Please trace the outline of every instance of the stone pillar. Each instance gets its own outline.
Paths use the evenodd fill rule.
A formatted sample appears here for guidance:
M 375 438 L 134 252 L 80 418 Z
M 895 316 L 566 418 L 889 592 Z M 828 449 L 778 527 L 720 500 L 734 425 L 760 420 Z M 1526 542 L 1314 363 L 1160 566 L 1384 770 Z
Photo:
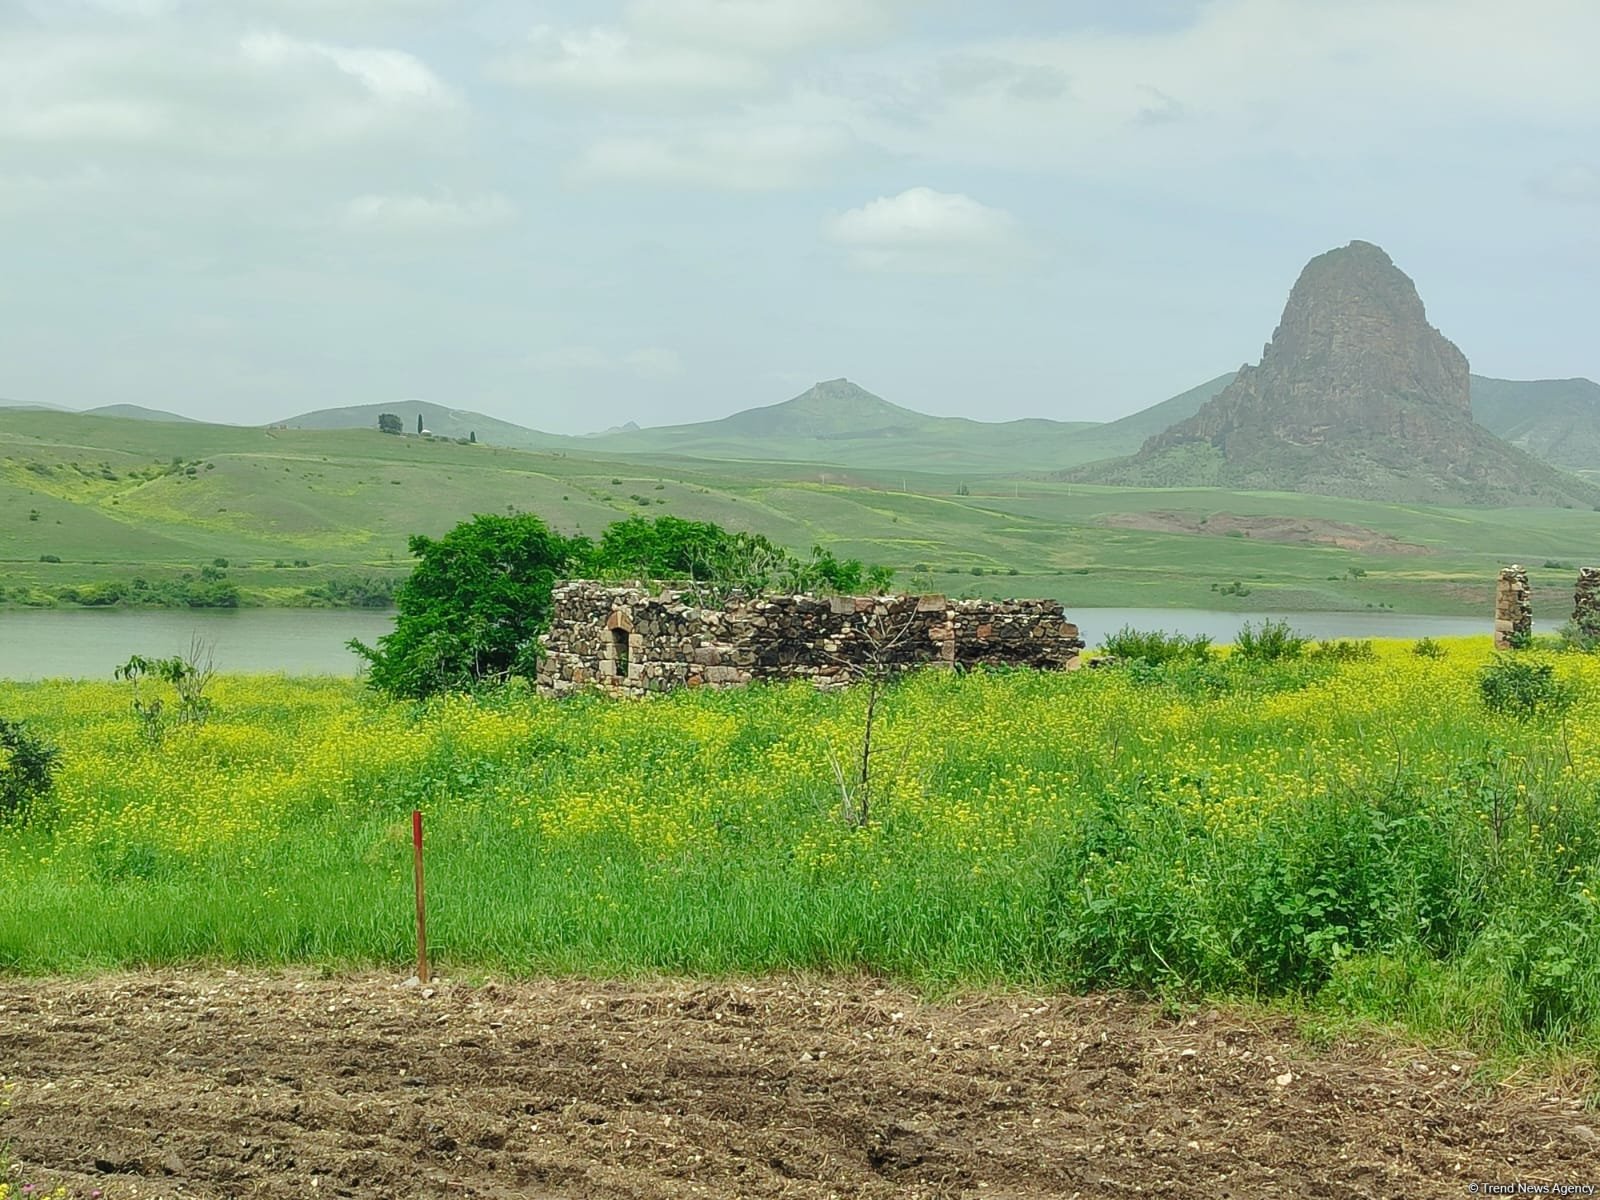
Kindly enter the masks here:
M 1586 567 L 1581 569 L 1575 593 L 1575 603 L 1573 621 L 1579 632 L 1586 637 L 1600 639 L 1600 567 Z
M 1501 570 L 1497 590 L 1494 635 L 1494 645 L 1497 650 L 1507 650 L 1531 637 L 1533 628 L 1530 586 L 1527 571 L 1521 566 L 1514 565 Z

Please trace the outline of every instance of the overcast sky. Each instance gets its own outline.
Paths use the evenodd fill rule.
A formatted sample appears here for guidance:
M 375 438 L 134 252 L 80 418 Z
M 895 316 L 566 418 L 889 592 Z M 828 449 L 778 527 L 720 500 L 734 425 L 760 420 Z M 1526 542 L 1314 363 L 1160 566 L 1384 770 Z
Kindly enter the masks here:
M 560 432 L 703 419 L 788 398 L 816 380 L 844 376 L 906 407 L 983 418 L 1111 419 L 1258 358 L 1305 259 L 1357 237 L 1380 243 L 1417 282 L 1434 323 L 1461 346 L 1478 372 L 1517 378 L 1600 374 L 1596 287 L 1600 280 L 1600 3 L 1579 0 L 561 0 L 0 0 L 0 397 L 78 407 L 125 401 L 248 424 L 327 406 L 422 398 Z

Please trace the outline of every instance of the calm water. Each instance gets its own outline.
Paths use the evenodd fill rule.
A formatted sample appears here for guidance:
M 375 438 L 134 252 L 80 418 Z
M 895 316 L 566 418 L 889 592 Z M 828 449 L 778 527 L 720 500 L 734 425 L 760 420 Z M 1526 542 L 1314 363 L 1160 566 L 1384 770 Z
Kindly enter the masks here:
M 360 662 L 344 645 L 353 636 L 369 643 L 393 628 L 393 611 L 250 609 L 233 611 L 153 610 L 0 610 L 0 677 L 23 680 L 57 677 L 111 679 L 113 670 L 135 653 L 154 658 L 186 653 L 195 634 L 211 645 L 216 668 L 222 672 L 354 675 Z
M 359 663 L 344 644 L 354 636 L 369 643 L 392 628 L 393 613 L 340 610 L 249 609 L 236 611 L 0 610 L 0 677 L 24 680 L 57 677 L 110 679 L 113 669 L 135 653 L 151 657 L 185 653 L 196 634 L 211 644 L 218 671 L 353 675 Z M 1207 634 L 1219 643 L 1231 641 L 1245 620 L 1284 619 L 1307 636 L 1319 639 L 1338 638 L 1489 636 L 1490 620 L 1369 612 L 1244 614 L 1205 610 L 1086 608 L 1069 611 L 1090 646 L 1126 625 L 1186 634 Z
M 1068 618 L 1078 624 L 1082 637 L 1091 647 L 1125 626 L 1189 635 L 1208 635 L 1218 644 L 1232 642 L 1245 621 L 1257 625 L 1266 619 L 1286 621 L 1302 635 L 1318 640 L 1343 639 L 1491 636 L 1493 619 L 1409 615 L 1372 611 L 1348 612 L 1278 612 L 1244 613 L 1207 610 L 1098 608 L 1068 608 Z

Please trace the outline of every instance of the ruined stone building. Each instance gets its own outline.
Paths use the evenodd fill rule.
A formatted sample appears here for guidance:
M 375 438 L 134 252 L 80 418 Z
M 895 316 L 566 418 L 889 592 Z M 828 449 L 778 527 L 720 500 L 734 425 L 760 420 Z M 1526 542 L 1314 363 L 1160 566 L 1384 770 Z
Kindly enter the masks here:
M 1494 643 L 1496 650 L 1506 650 L 1528 644 L 1533 632 L 1532 592 L 1527 571 L 1518 564 L 1500 570 L 1496 596 Z M 1572 625 L 1578 633 L 1587 638 L 1600 638 L 1600 567 L 1582 567 L 1575 587 Z
M 767 596 L 702 607 L 692 594 L 576 581 L 555 588 L 551 628 L 544 636 L 538 684 L 541 693 L 559 695 L 590 684 L 632 693 L 657 692 L 685 686 L 735 686 L 762 679 L 807 678 L 822 684 L 847 682 L 872 663 L 900 670 L 919 665 L 954 667 L 1010 665 L 1059 670 L 1075 669 L 1084 644 L 1058 602 L 1043 600 L 951 600 L 938 595 L 861 597 Z

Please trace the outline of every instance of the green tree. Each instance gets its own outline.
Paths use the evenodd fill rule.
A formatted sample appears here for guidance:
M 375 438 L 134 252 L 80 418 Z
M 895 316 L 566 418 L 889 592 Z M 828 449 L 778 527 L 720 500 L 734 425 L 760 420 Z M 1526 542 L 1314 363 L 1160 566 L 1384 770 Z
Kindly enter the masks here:
M 591 549 L 586 540 L 562 538 L 534 515 L 478 515 L 436 540 L 416 534 L 408 546 L 418 565 L 396 594 L 397 626 L 372 648 L 355 639 L 348 645 L 369 663 L 371 684 L 390 695 L 418 699 L 444 691 L 469 689 L 484 682 L 502 682 L 513 676 L 532 678 L 537 664 L 537 638 L 550 621 L 553 586 L 575 561 L 585 561 Z
M 403 432 L 403 423 L 397 415 L 389 413 L 383 413 L 378 416 L 378 428 L 382 433 L 398 435 Z
M 423 415 L 419 412 L 417 418 L 417 433 L 421 435 L 424 431 Z

